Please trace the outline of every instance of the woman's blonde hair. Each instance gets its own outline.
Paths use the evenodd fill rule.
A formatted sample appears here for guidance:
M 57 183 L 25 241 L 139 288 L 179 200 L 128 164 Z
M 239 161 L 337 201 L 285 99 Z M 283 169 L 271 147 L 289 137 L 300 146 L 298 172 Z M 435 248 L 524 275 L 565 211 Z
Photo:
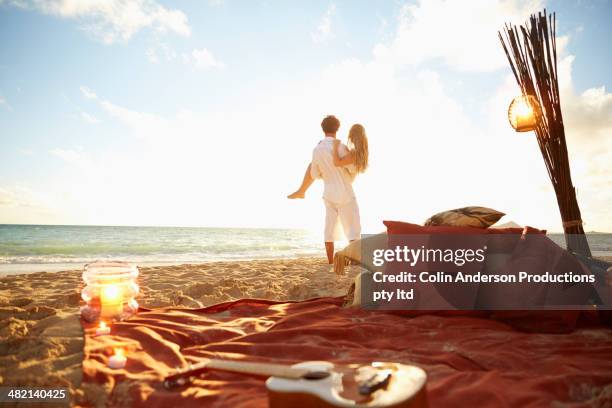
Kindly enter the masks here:
M 369 153 L 368 146 L 368 142 L 366 134 L 365 129 L 361 124 L 354 124 L 350 129 L 348 139 L 354 147 L 355 165 L 357 172 L 362 173 L 367 169 L 368 165 L 368 159 Z

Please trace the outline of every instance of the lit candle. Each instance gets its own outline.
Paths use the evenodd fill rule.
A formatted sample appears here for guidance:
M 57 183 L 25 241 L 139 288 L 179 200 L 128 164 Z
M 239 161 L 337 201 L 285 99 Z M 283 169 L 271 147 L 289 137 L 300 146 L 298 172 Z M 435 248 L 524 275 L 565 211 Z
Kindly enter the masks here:
M 110 334 L 110 327 L 106 325 L 107 324 L 103 321 L 100 321 L 99 327 L 96 328 L 95 335 L 97 336 L 106 335 Z
M 113 369 L 117 369 L 124 368 L 126 364 L 127 360 L 126 356 L 124 354 L 124 350 L 121 348 L 115 348 L 114 351 L 114 355 L 111 356 L 108 361 L 108 367 Z
M 111 320 L 120 317 L 123 311 L 123 299 L 121 289 L 117 284 L 107 284 L 102 287 L 100 291 L 101 308 L 100 317 Z

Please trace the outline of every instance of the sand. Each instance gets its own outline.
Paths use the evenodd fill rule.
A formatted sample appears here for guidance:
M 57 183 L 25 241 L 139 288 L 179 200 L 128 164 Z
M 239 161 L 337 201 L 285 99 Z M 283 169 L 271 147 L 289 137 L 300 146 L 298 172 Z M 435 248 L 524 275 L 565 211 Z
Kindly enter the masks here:
M 79 318 L 81 270 L 16 275 L 0 278 L 0 385 L 59 386 L 68 388 L 73 401 L 78 401 L 83 394 L 81 387 L 84 337 Z M 346 268 L 346 276 L 336 276 L 322 258 L 303 258 L 282 260 L 260 260 L 233 262 L 217 262 L 204 264 L 150 267 L 141 268 L 139 283 L 141 287 L 140 305 L 149 308 L 168 306 L 182 306 L 190 308 L 197 308 L 242 298 L 258 298 L 276 300 L 301 300 L 322 296 L 340 296 L 345 294 L 360 268 L 354 266 Z
M 59 386 L 68 387 L 73 401 L 78 401 L 83 392 L 80 388 L 82 376 L 81 368 L 84 339 L 79 318 L 80 292 L 82 285 L 80 270 L 58 272 L 38 273 L 8 276 L 0 279 L 0 385 Z M 344 295 L 359 271 L 359 267 L 349 267 L 345 276 L 337 276 L 321 257 L 281 260 L 259 260 L 140 268 L 139 283 L 141 287 L 140 305 L 149 308 L 168 306 L 182 306 L 190 308 L 197 308 L 242 298 L 258 298 L 276 300 L 302 300 L 315 297 Z

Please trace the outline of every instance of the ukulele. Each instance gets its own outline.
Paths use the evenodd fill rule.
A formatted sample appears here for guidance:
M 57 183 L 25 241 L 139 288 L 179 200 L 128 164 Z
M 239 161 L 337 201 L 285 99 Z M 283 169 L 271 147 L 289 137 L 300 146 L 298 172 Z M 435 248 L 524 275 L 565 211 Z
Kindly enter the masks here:
M 164 379 L 164 388 L 171 389 L 187 385 L 191 379 L 208 370 L 219 370 L 264 377 L 268 377 L 266 381 L 270 408 L 371 408 L 375 407 L 394 408 L 428 408 L 426 392 L 426 373 L 418 367 L 394 363 L 376 362 L 369 364 L 336 365 L 329 362 L 320 361 L 304 362 L 291 366 L 276 364 L 221 360 L 211 359 L 179 370 Z

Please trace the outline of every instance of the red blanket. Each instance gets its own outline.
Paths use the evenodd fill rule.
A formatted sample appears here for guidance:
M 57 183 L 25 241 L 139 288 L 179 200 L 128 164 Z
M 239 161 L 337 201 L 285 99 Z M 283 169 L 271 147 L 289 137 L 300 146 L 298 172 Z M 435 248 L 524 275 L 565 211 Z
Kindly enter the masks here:
M 83 365 L 85 385 L 92 389 L 101 386 L 110 394 L 106 402 L 112 406 L 175 407 L 267 407 L 266 387 L 261 379 L 223 372 L 208 372 L 187 389 L 169 392 L 162 387 L 161 380 L 176 367 L 208 357 L 280 362 L 289 364 L 307 360 L 326 360 L 339 363 L 367 362 L 379 360 L 416 364 L 428 372 L 428 396 L 432 407 L 470 406 L 487 407 L 550 407 L 612 407 L 612 331 L 604 326 L 579 324 L 576 330 L 567 334 L 527 334 L 495 320 L 474 317 L 426 315 L 411 317 L 341 307 L 342 298 L 322 298 L 296 303 L 281 303 L 247 299 L 196 310 L 168 309 L 144 311 L 128 321 L 112 325 L 113 336 L 92 337 L 92 327 L 86 325 L 86 353 Z M 106 367 L 107 351 L 99 348 L 89 351 L 92 347 L 118 341 L 134 342 L 128 352 L 128 363 L 124 370 L 111 370 Z

